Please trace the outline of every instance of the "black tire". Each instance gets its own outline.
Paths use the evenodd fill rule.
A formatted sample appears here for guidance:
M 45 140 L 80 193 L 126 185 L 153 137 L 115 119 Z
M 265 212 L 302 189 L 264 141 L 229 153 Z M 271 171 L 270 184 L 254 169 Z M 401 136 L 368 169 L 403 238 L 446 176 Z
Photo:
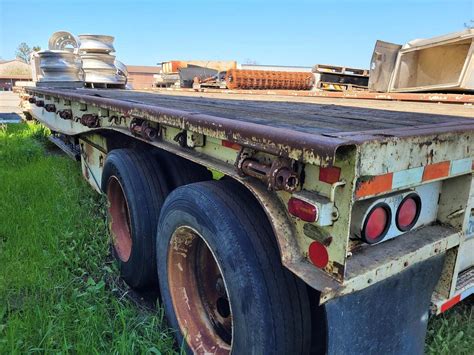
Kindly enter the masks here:
M 212 180 L 212 173 L 204 167 L 193 162 L 162 150 L 156 150 L 154 154 L 166 172 L 166 177 L 168 184 L 172 190 L 178 187 L 195 182 Z
M 102 176 L 102 190 L 107 194 L 109 201 L 109 225 L 111 229 L 113 252 L 119 264 L 121 276 L 130 287 L 137 289 L 151 289 L 157 287 L 155 247 L 156 227 L 160 210 L 166 197 L 170 193 L 170 188 L 157 160 L 151 154 L 131 149 L 117 149 L 112 151 L 107 155 Z M 116 216 L 115 221 L 112 215 Z
M 309 352 L 311 329 L 311 322 L 308 295 L 305 285 L 281 265 L 279 253 L 271 227 L 264 212 L 247 189 L 234 181 L 225 180 L 216 182 L 202 182 L 180 187 L 172 192 L 163 206 L 158 225 L 157 254 L 157 266 L 162 300 L 170 325 L 176 329 L 178 344 L 185 344 L 187 352 L 207 352 L 219 353 L 213 345 L 224 352 L 231 351 L 236 354 L 303 354 Z M 207 300 L 216 298 L 208 297 L 207 291 L 211 278 L 216 268 L 223 282 L 215 282 L 218 297 L 215 305 Z M 228 300 L 230 316 L 220 311 L 219 303 L 223 297 Z M 217 268 L 207 263 L 202 264 L 202 260 L 209 260 L 209 254 L 213 257 Z M 228 328 L 228 318 L 231 318 L 231 333 Z M 183 331 L 188 335 L 183 343 Z M 221 283 L 226 287 L 223 295 Z M 229 343 L 229 333 L 231 337 L 231 350 Z

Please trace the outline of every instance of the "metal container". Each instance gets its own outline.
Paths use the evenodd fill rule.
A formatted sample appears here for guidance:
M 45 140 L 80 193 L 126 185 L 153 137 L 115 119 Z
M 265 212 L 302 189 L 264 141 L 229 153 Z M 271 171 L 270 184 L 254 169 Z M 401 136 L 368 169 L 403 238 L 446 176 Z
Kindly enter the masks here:
M 108 53 L 115 52 L 115 49 L 113 45 L 114 37 L 106 35 L 100 35 L 84 34 L 79 36 L 80 44 L 79 48 L 81 52 L 104 53 Z
M 400 45 L 381 41 L 377 41 L 372 57 L 369 84 L 369 89 L 373 91 L 387 92 L 440 92 L 459 91 L 463 92 L 474 91 L 474 29 L 467 29 L 463 31 L 427 39 L 420 39 L 411 41 L 402 46 Z
M 84 75 L 82 69 L 82 63 L 80 57 L 76 54 L 66 50 L 45 50 L 37 53 L 39 64 L 39 68 L 41 73 L 37 85 L 42 86 L 69 87 L 82 87 L 84 84 Z
M 468 29 L 464 31 L 428 39 L 412 41 L 400 48 L 390 86 L 391 92 L 407 92 L 439 90 L 444 91 L 474 91 L 474 29 Z

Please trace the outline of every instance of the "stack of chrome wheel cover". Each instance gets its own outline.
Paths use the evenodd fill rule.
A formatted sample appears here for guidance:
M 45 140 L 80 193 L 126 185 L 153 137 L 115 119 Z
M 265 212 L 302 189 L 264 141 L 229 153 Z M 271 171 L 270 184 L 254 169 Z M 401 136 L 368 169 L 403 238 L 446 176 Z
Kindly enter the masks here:
M 60 31 L 53 33 L 48 44 L 48 50 L 44 50 L 37 53 L 33 56 L 35 69 L 37 76 L 37 86 L 73 87 L 84 87 L 84 76 L 81 59 L 78 53 L 79 42 L 77 38 L 69 32 Z
M 93 35 L 87 34 L 85 35 L 79 35 L 80 45 L 79 49 L 82 62 L 82 67 L 85 74 L 85 81 L 87 86 L 96 87 L 124 87 L 126 83 L 127 79 L 126 67 L 121 63 L 115 60 L 115 55 L 110 54 L 116 51 L 113 45 L 114 37 L 103 35 Z

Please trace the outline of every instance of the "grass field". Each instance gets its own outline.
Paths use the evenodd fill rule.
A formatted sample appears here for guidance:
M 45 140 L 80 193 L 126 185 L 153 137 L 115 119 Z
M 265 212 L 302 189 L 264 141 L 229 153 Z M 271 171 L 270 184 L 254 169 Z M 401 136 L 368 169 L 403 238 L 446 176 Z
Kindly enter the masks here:
M 41 127 L 19 124 L 0 129 L 0 354 L 37 352 L 44 353 L 176 353 L 171 332 L 166 326 L 162 311 L 145 308 L 128 295 L 127 289 L 117 277 L 117 270 L 110 257 L 105 219 L 105 202 L 81 179 L 79 165 L 62 155 L 52 154 L 46 148 L 45 132 Z M 474 318 L 472 302 L 456 307 L 445 315 L 431 320 L 427 342 L 427 352 L 434 354 L 472 354 L 474 347 Z
M 38 126 L 10 125 L 0 133 L 0 354 L 35 352 L 60 353 L 173 353 L 173 336 L 164 324 L 162 311 L 152 312 L 136 305 L 125 293 L 126 289 L 117 278 L 117 271 L 110 259 L 103 201 L 82 180 L 78 164 L 61 155 L 44 153 L 44 131 Z

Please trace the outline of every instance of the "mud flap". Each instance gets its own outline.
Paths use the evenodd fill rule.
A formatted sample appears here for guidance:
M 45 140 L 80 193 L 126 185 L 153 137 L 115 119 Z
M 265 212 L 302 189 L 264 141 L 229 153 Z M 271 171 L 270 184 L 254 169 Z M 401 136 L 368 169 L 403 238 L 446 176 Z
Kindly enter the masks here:
M 325 306 L 327 325 L 327 354 L 411 354 L 423 354 L 430 302 L 433 291 L 441 275 L 444 259 L 444 254 L 413 265 L 402 272 L 361 291 L 329 301 Z

